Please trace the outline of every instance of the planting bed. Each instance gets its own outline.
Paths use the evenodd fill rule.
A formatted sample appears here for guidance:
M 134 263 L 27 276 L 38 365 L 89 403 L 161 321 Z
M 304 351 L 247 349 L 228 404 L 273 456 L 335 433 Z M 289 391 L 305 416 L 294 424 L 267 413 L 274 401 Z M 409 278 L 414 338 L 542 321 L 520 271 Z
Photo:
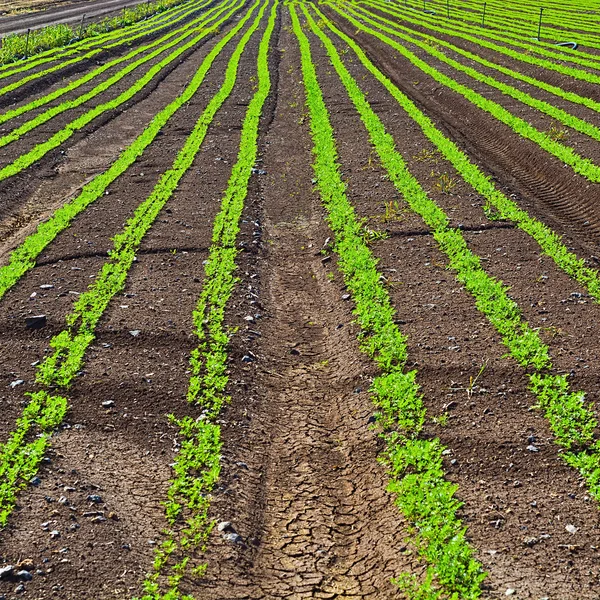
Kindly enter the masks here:
M 359 598 L 589 600 L 600 599 L 600 446 L 597 407 L 600 397 L 600 95 L 600 63 L 592 34 L 598 30 L 577 4 L 564 19 L 549 15 L 546 35 L 579 34 L 582 45 L 573 50 L 526 37 L 535 7 L 490 6 L 488 27 L 481 27 L 473 2 L 449 16 L 434 1 L 428 13 L 402 2 L 188 1 L 143 22 L 0 68 L 0 599 L 131 599 Z M 501 39 L 511 9 L 515 11 L 515 30 Z

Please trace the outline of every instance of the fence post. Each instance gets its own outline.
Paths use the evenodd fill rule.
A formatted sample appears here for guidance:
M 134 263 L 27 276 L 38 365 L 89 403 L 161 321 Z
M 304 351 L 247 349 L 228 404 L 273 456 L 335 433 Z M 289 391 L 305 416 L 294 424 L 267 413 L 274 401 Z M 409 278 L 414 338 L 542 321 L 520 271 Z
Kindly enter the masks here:
M 541 40 L 541 36 L 542 20 L 542 16 L 544 8 L 542 7 L 540 7 L 539 19 L 538 28 L 538 33 L 537 38 L 540 42 Z
M 28 48 L 30 33 L 31 29 L 29 27 L 27 30 L 26 40 L 25 55 L 26 57 L 28 54 Z
M 486 6 L 486 2 L 483 2 L 482 22 L 482 27 L 485 27 Z
M 83 34 L 83 28 L 85 16 L 85 12 L 82 16 L 82 17 L 79 30 L 79 36 L 78 34 L 79 39 L 81 39 Z

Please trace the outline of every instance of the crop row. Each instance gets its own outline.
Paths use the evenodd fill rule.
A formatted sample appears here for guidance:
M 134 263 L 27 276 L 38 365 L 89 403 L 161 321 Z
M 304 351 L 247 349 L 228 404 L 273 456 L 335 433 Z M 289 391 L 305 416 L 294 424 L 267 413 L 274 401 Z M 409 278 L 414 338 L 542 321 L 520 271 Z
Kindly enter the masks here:
M 203 23 L 210 14 L 210 11 L 180 28 L 165 35 L 151 43 L 135 49 L 124 56 L 117 58 L 102 65 L 83 76 L 52 92 L 13 109 L 3 112 L 0 116 L 0 124 L 4 123 L 51 102 L 89 82 L 111 68 L 129 60 L 153 48 L 160 47 L 160 52 L 172 46 L 162 46 L 170 39 L 181 35 L 186 31 L 189 36 L 189 30 Z M 105 89 L 98 86 L 84 95 L 86 100 L 76 99 L 79 104 L 92 98 Z M 72 101 L 70 105 L 66 103 L 52 109 L 57 112 L 52 114 L 46 121 L 53 116 L 67 109 L 78 105 Z M 179 37 L 175 43 L 184 39 L 184 37 Z M 146 58 L 151 58 L 158 54 L 154 54 Z
M 599 75 L 564 64 L 566 60 L 570 62 L 596 70 L 600 67 L 600 60 L 593 55 L 563 49 L 560 51 L 515 40 L 507 41 L 505 35 L 496 34 L 486 29 L 472 31 L 447 20 L 429 15 L 423 14 L 416 17 L 389 4 L 378 0 L 370 0 L 367 6 L 376 6 L 377 10 L 389 14 L 406 22 L 438 33 L 452 36 L 481 46 L 507 56 L 518 61 L 552 70 L 585 81 L 597 82 Z
M 228 12 L 226 17 L 220 19 L 217 23 L 205 28 L 199 28 L 199 34 L 178 47 L 172 52 L 153 66 L 131 86 L 113 99 L 96 106 L 67 124 L 47 140 L 38 144 L 33 148 L 20 156 L 12 162 L 0 169 L 0 182 L 21 172 L 39 160 L 52 150 L 59 146 L 98 117 L 108 111 L 116 109 L 132 98 L 147 86 L 166 67 L 172 63 L 187 51 L 195 47 L 201 41 L 214 31 L 234 13 L 241 7 L 240 3 Z M 217 13 L 210 18 L 208 22 L 213 21 L 226 10 L 230 8 L 229 0 L 226 0 Z M 113 83 L 124 77 L 125 73 L 121 72 L 110 78 L 105 84 Z
M 415 30 L 401 25 L 397 22 L 381 19 L 396 30 L 396 35 L 400 36 L 400 32 L 410 35 L 405 38 L 429 52 L 439 47 L 446 48 L 464 57 L 470 61 L 476 62 L 485 67 L 496 71 L 517 80 L 522 81 L 567 101 L 584 106 L 596 112 L 600 112 L 600 103 L 592 99 L 547 83 L 541 80 L 521 73 L 498 63 L 493 62 L 448 42 L 441 37 L 415 32 Z M 547 113 L 565 124 L 585 133 L 590 124 L 585 121 L 577 128 L 578 119 L 573 120 L 573 116 L 553 107 L 556 112 Z M 519 89 L 515 92 L 514 88 L 508 86 L 505 93 L 520 100 Z M 599 130 L 595 127 L 588 135 L 596 139 Z M 464 66 L 455 64 L 456 61 L 451 61 L 451 65 L 462 70 Z M 440 58 L 441 52 L 432 54 L 441 60 L 446 61 L 447 57 Z M 525 98 L 524 102 L 537 108 L 536 104 L 531 104 L 529 99 Z M 542 103 L 540 110 L 546 112 L 546 103 Z M 500 82 L 494 81 L 489 84 L 495 86 Z M 425 44 L 419 43 L 420 39 L 427 40 Z M 488 79 L 478 79 L 482 82 Z M 471 75 L 478 78 L 480 75 Z M 416 34 L 418 39 L 413 38 Z
M 465 538 L 465 529 L 457 515 L 461 503 L 454 497 L 457 487 L 445 479 L 442 462 L 443 447 L 438 439 L 425 439 L 420 436 L 427 415 L 416 381 L 416 371 L 405 371 L 407 356 L 406 340 L 395 323 L 395 312 L 377 269 L 377 262 L 365 241 L 363 227 L 347 197 L 338 162 L 334 134 L 311 57 L 310 45 L 301 28 L 294 6 L 290 5 L 293 27 L 300 44 L 302 68 L 313 141 L 314 167 L 317 184 L 330 226 L 335 236 L 335 250 L 339 258 L 338 264 L 356 307 L 354 312 L 362 332 L 361 347 L 375 362 L 382 372 L 373 382 L 371 390 L 386 445 L 385 455 L 389 469 L 389 490 L 396 494 L 396 502 L 410 523 L 410 541 L 428 564 L 423 580 L 420 584 L 409 574 L 400 575 L 396 583 L 406 590 L 413 588 L 414 597 L 434 598 L 434 589 L 439 587 L 452 598 L 470 599 L 479 597 L 481 582 L 485 576 Z M 311 28 L 316 31 L 315 23 L 309 18 Z M 335 54 L 331 54 L 336 70 Z
M 452 6 L 451 14 L 452 18 L 463 21 L 471 27 L 489 28 L 498 29 L 507 33 L 512 38 L 537 41 L 538 27 L 540 23 L 540 5 L 526 3 L 517 5 L 498 4 L 494 2 L 486 2 L 485 21 L 483 21 L 483 0 L 477 0 Z M 544 2 L 542 17 L 542 39 L 549 40 L 564 41 L 566 35 L 575 36 L 567 39 L 574 39 L 591 47 L 598 47 L 596 36 L 599 30 L 597 22 L 589 15 L 578 13 L 572 4 L 553 7 Z M 439 0 L 427 0 L 427 8 L 447 17 L 448 7 L 445 1 Z
M 154 15 L 162 13 L 168 9 L 187 1 L 188 0 L 157 0 L 151 3 L 141 4 L 135 7 L 125 9 L 117 16 L 105 19 L 101 22 L 91 23 L 85 27 L 79 25 L 74 27 L 64 24 L 53 25 L 32 31 L 26 34 L 12 34 L 3 38 L 0 50 L 0 64 L 4 64 L 44 52 L 54 48 L 66 46 L 75 39 L 82 39 L 94 37 L 100 34 L 122 29 L 140 21 L 145 20 Z
M 178 436 L 181 446 L 174 464 L 175 475 L 171 483 L 165 505 L 169 529 L 165 540 L 157 550 L 153 573 L 146 577 L 143 600 L 156 600 L 179 597 L 179 582 L 184 575 L 200 576 L 206 568 L 205 562 L 191 567 L 191 555 L 195 548 L 203 545 L 213 526 L 208 513 L 210 502 L 209 496 L 219 476 L 221 447 L 219 426 L 216 420 L 223 406 L 229 399 L 225 392 L 228 381 L 227 368 L 227 347 L 230 335 L 224 319 L 226 307 L 238 279 L 235 275 L 239 224 L 253 167 L 257 159 L 259 122 L 271 86 L 268 64 L 269 49 L 279 3 L 275 0 L 259 48 L 257 63 L 258 78 L 256 91 L 248 107 L 242 126 L 238 156 L 221 201 L 221 208 L 215 219 L 209 255 L 205 265 L 203 288 L 193 316 L 195 332 L 199 343 L 190 356 L 191 372 L 187 401 L 204 409 L 201 418 L 170 419 L 180 428 Z M 263 5 L 252 27 L 246 32 L 228 66 L 225 82 L 231 82 L 229 92 L 233 88 L 238 61 L 245 45 L 258 26 L 268 5 L 268 0 Z M 160 577 L 170 572 L 168 592 L 162 594 L 160 590 Z
M 189 48 L 200 41 L 204 29 L 212 20 L 216 19 L 227 10 L 227 6 L 213 9 L 205 16 L 195 20 L 190 26 L 186 26 L 183 33 L 178 32 L 177 37 L 131 63 L 79 97 L 64 102 L 47 110 L 24 122 L 9 133 L 0 137 L 0 148 L 16 141 L 26 134 L 55 117 L 67 111 L 82 105 L 119 83 L 123 78 L 151 60 L 196 34 L 183 48 Z M 178 50 L 170 55 L 162 66 L 167 66 L 182 53 Z M 124 58 L 115 60 L 114 65 L 128 58 L 138 55 L 144 49 L 134 51 Z M 24 112 L 30 105 L 27 105 L 4 114 L 8 116 L 11 112 Z M 97 73 L 93 72 L 81 79 L 88 80 Z M 63 90 L 51 93 L 50 96 L 62 95 Z M 31 104 L 45 103 L 45 99 L 41 98 Z M 125 94 L 123 101 L 129 99 L 131 95 Z M 76 87 L 75 82 L 66 88 Z M 99 68 L 104 72 L 104 67 Z M 210 12 L 215 12 L 212 16 Z
M 143 37 L 159 32 L 164 29 L 172 26 L 181 21 L 210 4 L 212 0 L 196 1 L 186 6 L 186 11 L 177 11 L 175 15 L 168 14 L 167 18 L 150 28 L 146 27 L 140 31 L 134 32 L 123 30 L 112 33 L 113 40 L 106 40 L 100 44 L 87 42 L 85 46 L 74 46 L 60 52 L 51 52 L 49 56 L 41 55 L 34 60 L 24 61 L 17 67 L 9 65 L 4 68 L 0 67 L 0 80 L 19 75 L 17 80 L 0 88 L 0 95 L 5 95 L 32 81 L 39 79 L 81 62 L 91 59 L 103 52 L 121 46 L 126 46 Z M 27 72 L 35 69 L 39 66 L 48 63 L 56 63 L 52 66 L 26 75 Z
M 206 131 L 218 107 L 214 102 L 210 112 L 205 112 L 175 160 L 173 167 L 164 173 L 150 195 L 135 211 L 122 232 L 115 236 L 110 258 L 97 276 L 93 285 L 79 297 L 67 319 L 67 328 L 52 338 L 50 344 L 54 351 L 38 367 L 36 381 L 43 388 L 32 395 L 30 403 L 7 442 L 0 450 L 0 472 L 11 472 L 11 480 L 0 489 L 0 525 L 4 525 L 14 505 L 16 492 L 25 485 L 31 473 L 36 471 L 51 432 L 63 419 L 67 408 L 66 398 L 53 394 L 54 389 L 67 389 L 82 366 L 86 350 L 94 338 L 96 326 L 114 295 L 123 288 L 127 274 L 135 258 L 135 253 L 143 237 L 191 164 L 199 148 Z M 203 61 L 194 77 L 182 94 L 156 117 L 149 128 L 149 136 L 142 135 L 127 152 L 129 165 L 134 161 L 172 115 L 184 104 L 190 100 L 198 89 L 215 59 L 246 22 L 245 18 L 224 36 Z M 43 435 L 33 443 L 21 444 L 35 426 Z M 65 228 L 73 217 L 61 209 L 66 218 L 57 223 L 54 215 L 55 227 L 59 224 Z M 59 232 L 54 230 L 51 236 L 42 240 L 47 244 Z M 120 163 L 121 173 L 127 168 L 128 163 Z M 93 183 L 99 179 L 102 185 L 107 181 L 100 176 Z M 89 192 L 98 193 L 97 188 L 90 188 Z M 114 178 L 120 174 L 113 171 Z
M 488 211 L 493 207 L 501 218 L 513 222 L 536 241 L 544 253 L 552 259 L 558 267 L 583 286 L 596 301 L 600 303 L 600 276 L 597 271 L 586 266 L 584 260 L 579 258 L 565 246 L 558 235 L 540 221 L 531 217 L 514 202 L 499 190 L 495 186 L 455 143 L 443 134 L 424 113 L 379 70 L 373 64 L 354 40 L 337 29 L 331 29 L 348 44 L 363 65 L 387 90 L 398 103 L 401 108 L 418 124 L 424 134 L 453 166 L 458 174 L 478 193 L 486 200 Z
M 426 22 L 441 24 L 445 23 L 458 30 L 491 39 L 515 47 L 527 47 L 534 53 L 549 57 L 561 56 L 564 60 L 575 61 L 598 60 L 596 55 L 568 46 L 552 47 L 548 34 L 551 30 L 547 28 L 554 13 L 547 10 L 543 24 L 547 25 L 542 40 L 537 40 L 537 31 L 539 23 L 539 5 L 537 9 L 536 22 L 535 27 L 522 28 L 519 32 L 519 26 L 509 17 L 499 30 L 489 25 L 487 17 L 493 15 L 493 10 L 489 14 L 486 5 L 486 20 L 482 25 L 482 5 L 480 5 L 480 13 L 477 18 L 469 19 L 447 19 L 447 10 L 435 12 L 405 11 L 405 14 L 411 13 Z M 600 48 L 596 37 L 597 24 L 591 27 L 587 32 L 579 31 L 575 39 L 569 37 L 567 41 L 573 41 L 578 44 L 583 44 L 591 48 Z M 560 31 L 556 33 L 558 43 L 566 41 Z M 400 9 L 400 4 L 395 5 Z
M 562 455 L 567 463 L 577 468 L 586 481 L 591 494 L 600 501 L 600 445 L 593 436 L 598 423 L 592 409 L 586 405 L 584 392 L 571 392 L 566 375 L 554 375 L 548 347 L 542 342 L 538 331 L 530 327 L 521 314 L 519 307 L 507 294 L 507 289 L 502 283 L 489 276 L 481 266 L 479 258 L 469 249 L 461 231 L 448 225 L 448 216 L 426 194 L 415 177 L 410 173 L 400 154 L 395 150 L 393 138 L 387 134 L 380 120 L 370 108 L 355 82 L 344 75 L 342 82 L 353 90 L 350 95 L 369 133 L 371 142 L 391 180 L 412 210 L 419 215 L 430 229 L 441 250 L 448 257 L 449 267 L 455 271 L 457 278 L 474 297 L 477 307 L 501 335 L 503 344 L 508 348 L 512 357 L 527 370 L 531 390 L 548 419 L 557 444 L 566 450 Z M 356 52 L 357 44 L 333 26 L 324 15 L 315 9 L 324 24 Z M 334 55 L 330 55 L 336 67 L 341 68 Z M 364 53 L 358 58 L 364 62 Z
M 354 18 L 351 13 L 357 14 L 352 7 L 346 3 L 344 12 L 336 6 L 332 7 L 357 28 L 375 37 L 397 51 L 421 71 L 446 87 L 462 96 L 474 105 L 506 125 L 521 137 L 531 140 L 543 149 L 571 167 L 575 173 L 581 175 L 592 182 L 600 182 L 600 167 L 591 160 L 580 155 L 570 147 L 562 143 L 547 133 L 539 130 L 520 117 L 516 116 L 499 104 L 444 74 L 418 57 L 404 46 L 382 33 L 384 31 L 393 35 L 399 35 L 394 29 L 385 25 L 379 20 L 375 20 L 362 13 L 360 15 L 361 20 Z M 548 105 L 547 110 L 558 116 L 558 110 Z M 367 27 L 362 21 L 369 23 L 376 28 Z M 526 94 L 519 92 L 522 99 Z M 530 100 L 535 104 L 541 101 Z M 437 51 L 431 49 L 432 53 Z

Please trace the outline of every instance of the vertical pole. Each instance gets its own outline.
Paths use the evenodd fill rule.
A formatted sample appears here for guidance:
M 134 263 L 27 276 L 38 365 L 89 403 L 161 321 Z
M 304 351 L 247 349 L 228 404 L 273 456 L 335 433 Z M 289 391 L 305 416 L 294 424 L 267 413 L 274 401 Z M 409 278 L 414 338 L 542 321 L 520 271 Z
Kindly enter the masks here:
M 30 33 L 31 29 L 29 27 L 27 30 L 26 40 L 25 55 L 26 57 L 28 54 L 28 48 Z
M 83 14 L 82 17 L 79 30 L 79 36 L 78 34 L 79 39 L 81 39 L 83 34 L 83 28 L 84 24 L 85 14 Z
M 483 2 L 482 22 L 482 27 L 485 27 L 486 6 L 486 2 Z
M 540 42 L 541 40 L 541 33 L 542 21 L 543 7 L 540 7 L 539 20 L 538 27 L 538 31 L 537 38 Z

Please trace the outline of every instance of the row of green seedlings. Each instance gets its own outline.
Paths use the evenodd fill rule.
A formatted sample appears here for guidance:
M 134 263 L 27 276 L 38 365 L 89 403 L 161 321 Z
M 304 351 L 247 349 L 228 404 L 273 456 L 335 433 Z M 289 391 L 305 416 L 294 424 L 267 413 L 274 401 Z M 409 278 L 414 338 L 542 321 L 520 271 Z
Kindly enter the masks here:
M 125 44 L 130 44 L 138 39 L 147 35 L 159 33 L 164 29 L 173 27 L 178 22 L 187 18 L 210 4 L 212 0 L 206 0 L 205 2 L 199 3 L 194 3 L 191 9 L 187 11 L 166 25 L 161 25 L 151 30 L 132 37 L 86 53 L 78 56 L 70 60 L 61 61 L 48 69 L 35 72 L 29 75 L 23 76 L 23 69 L 19 69 L 16 74 L 21 76 L 17 79 L 13 80 L 11 83 L 0 88 L 0 97 L 12 92 L 36 79 L 40 79 L 55 72 L 91 58 L 106 50 Z M 15 72 L 8 71 L 0 75 L 0 79 L 8 78 L 15 75 Z M 100 74 L 110 67 L 101 67 L 93 72 Z M 48 62 L 56 60 L 52 57 Z M 113 61 L 109 64 L 119 64 Z M 77 86 L 68 89 L 75 89 Z M 6 120 L 3 113 L 4 120 Z
M 17 67 L 5 68 L 0 67 L 0 80 L 19 75 L 19 77 L 11 83 L 0 88 L 0 95 L 5 95 L 33 81 L 44 77 L 76 64 L 93 58 L 101 53 L 117 47 L 129 45 L 139 39 L 158 32 L 187 18 L 210 4 L 210 0 L 203 2 L 199 1 L 186 5 L 186 11 L 177 10 L 178 14 L 173 15 L 169 14 L 165 22 L 159 22 L 151 28 L 146 28 L 141 31 L 128 36 L 113 34 L 115 40 L 110 43 L 105 42 L 98 47 L 73 48 L 59 53 L 47 53 L 51 56 L 39 57 L 34 61 L 27 61 Z M 46 69 L 35 70 L 39 66 L 47 63 L 55 63 Z
M 565 35 L 577 35 L 577 41 L 593 47 L 598 47 L 594 35 L 598 33 L 598 24 L 591 19 L 586 19 L 584 15 L 578 15 L 572 19 L 573 9 L 572 4 L 566 9 L 552 10 L 548 4 L 544 4 L 542 14 L 539 4 L 528 6 L 518 6 L 496 5 L 492 2 L 486 2 L 485 11 L 485 19 L 483 12 L 483 0 L 468 3 L 462 2 L 458 5 L 454 2 L 451 11 L 446 1 L 442 2 L 427 0 L 427 8 L 446 17 L 450 11 L 453 18 L 457 17 L 473 28 L 493 28 L 508 32 L 511 38 L 537 40 L 538 26 L 545 41 L 554 40 L 563 41 Z
M 65 24 L 60 24 L 49 26 L 26 33 L 8 35 L 2 39 L 2 44 L 0 48 L 0 63 L 5 64 L 40 53 L 53 48 L 62 47 L 77 39 L 94 37 L 100 34 L 130 26 L 151 16 L 183 3 L 189 0 L 156 0 L 151 3 L 140 4 L 134 7 L 124 9 L 119 15 L 105 19 L 99 22 L 93 22 L 84 27 L 80 24 L 72 26 Z
M 507 86 L 492 78 L 487 77 L 475 71 L 447 58 L 443 53 L 438 51 L 437 47 L 443 47 L 485 67 L 499 72 L 512 78 L 526 83 L 565 100 L 587 107 L 596 112 L 600 112 L 600 103 L 592 99 L 547 83 L 488 60 L 478 55 L 463 49 L 446 41 L 440 37 L 433 36 L 417 32 L 392 21 L 381 19 L 397 31 L 396 35 L 422 48 L 427 52 L 476 79 L 497 88 L 504 93 L 550 115 L 565 125 L 600 141 L 600 129 L 583 120 L 555 107 L 551 104 L 534 99 L 529 95 L 511 86 Z M 423 43 L 413 37 L 416 34 L 427 43 Z M 400 35 L 400 31 L 411 36 Z
M 340 10 L 337 6 L 333 5 L 334 10 L 344 17 L 356 28 L 373 36 L 396 50 L 416 67 L 436 81 L 462 96 L 474 105 L 506 125 L 516 134 L 537 144 L 542 149 L 556 157 L 563 163 L 571 167 L 574 172 L 595 183 L 600 182 L 600 167 L 588 158 L 583 157 L 568 146 L 562 143 L 550 134 L 539 130 L 523 119 L 515 115 L 496 102 L 487 98 L 439 71 L 418 57 L 404 46 L 381 32 L 385 31 L 399 37 L 399 35 L 394 29 L 383 24 L 379 19 L 375 20 L 362 13 L 355 11 L 349 4 L 345 4 L 345 10 Z M 362 21 L 375 25 L 376 29 L 365 26 Z M 525 97 L 525 93 L 514 91 L 520 95 L 521 101 Z M 543 104 L 531 98 L 531 104 Z M 560 111 L 555 108 L 553 116 L 557 116 Z M 357 14 L 361 20 L 354 18 L 350 13 Z M 582 126 L 586 124 L 581 121 L 578 126 Z M 552 109 L 548 104 L 548 110 Z
M 568 464 L 577 469 L 586 481 L 591 495 L 600 501 L 600 443 L 594 437 L 598 422 L 592 409 L 586 405 L 584 392 L 571 391 L 567 379 L 568 375 L 554 375 L 548 347 L 542 342 L 538 331 L 530 327 L 522 315 L 518 306 L 508 295 L 506 287 L 499 281 L 489 276 L 481 266 L 479 257 L 469 249 L 461 231 L 449 226 L 449 218 L 426 194 L 416 178 L 410 173 L 402 157 L 396 149 L 394 141 L 368 103 L 364 95 L 345 67 L 331 41 L 319 29 L 316 33 L 326 47 L 332 62 L 360 116 L 369 134 L 371 143 L 391 181 L 413 211 L 420 216 L 431 231 L 442 252 L 448 257 L 450 268 L 456 272 L 457 280 L 473 295 L 477 307 L 501 335 L 503 344 L 508 348 L 511 356 L 527 371 L 531 390 L 548 420 L 556 444 L 564 450 L 561 455 Z M 317 12 L 323 23 L 348 44 L 350 39 L 337 30 L 322 14 Z
M 271 87 L 268 63 L 269 48 L 277 14 L 278 0 L 272 6 L 266 29 L 260 43 L 257 63 L 258 79 L 256 92 L 249 104 L 242 126 L 239 153 L 221 202 L 221 208 L 215 219 L 211 246 L 206 264 L 202 291 L 194 313 L 194 331 L 199 343 L 190 356 L 191 374 L 187 397 L 188 403 L 202 407 L 201 418 L 184 417 L 180 420 L 171 415 L 171 420 L 179 429 L 178 436 L 181 446 L 174 463 L 174 475 L 169 488 L 165 509 L 168 526 L 165 539 L 156 551 L 153 571 L 145 578 L 143 600 L 168 600 L 180 597 L 179 583 L 186 574 L 197 578 L 204 573 L 207 566 L 205 562 L 191 566 L 191 556 L 198 547 L 203 548 L 214 524 L 209 515 L 210 495 L 219 476 L 221 451 L 220 428 L 216 420 L 229 398 L 226 393 L 228 345 L 230 332 L 225 322 L 226 307 L 238 279 L 235 275 L 237 253 L 236 242 L 239 231 L 239 224 L 253 167 L 256 162 L 258 147 L 259 120 Z M 161 578 L 168 582 L 166 592 L 161 591 Z M 258 18 L 262 18 L 267 6 L 265 2 Z M 183 599 L 193 600 L 192 596 L 183 595 Z
M 154 65 L 128 88 L 113 99 L 95 106 L 66 125 L 45 141 L 39 143 L 13 161 L 0 169 L 0 182 L 21 172 L 39 160 L 52 150 L 58 147 L 98 117 L 108 111 L 114 110 L 132 98 L 152 82 L 155 77 L 159 75 L 162 70 L 175 61 L 187 51 L 195 47 L 208 36 L 213 33 L 243 6 L 243 0 L 232 0 L 239 3 L 232 7 L 231 0 L 224 0 L 225 5 L 219 7 L 218 12 L 209 19 L 205 26 L 198 28 L 199 33 L 190 40 L 177 48 Z M 125 75 L 122 70 L 101 85 L 113 84 Z M 228 11 L 224 17 L 218 18 L 224 11 Z M 209 22 L 218 19 L 216 23 L 208 26 Z M 42 113 L 38 118 L 44 118 Z M 35 123 L 36 119 L 31 122 Z
M 597 270 L 587 267 L 585 261 L 569 250 L 555 232 L 544 224 L 532 217 L 498 189 L 490 179 L 480 169 L 454 142 L 444 135 L 422 111 L 385 76 L 370 60 L 354 40 L 332 26 L 331 21 L 324 21 L 328 27 L 348 45 L 356 55 L 361 63 L 385 88 L 393 97 L 404 111 L 418 124 L 424 134 L 453 166 L 460 177 L 485 199 L 486 203 L 484 210 L 488 216 L 512 222 L 536 241 L 544 253 L 552 259 L 557 266 L 573 279 L 586 288 L 588 294 L 600 303 L 600 276 Z M 319 17 L 324 18 L 322 13 L 318 11 Z
M 563 42 L 565 35 L 576 35 L 577 41 L 593 48 L 598 48 L 597 35 L 599 31 L 598 24 L 594 18 L 589 15 L 578 14 L 574 16 L 573 5 L 563 6 L 558 10 L 545 3 L 541 8 L 539 4 L 530 6 L 528 11 L 521 7 L 501 5 L 495 5 L 491 2 L 486 2 L 485 18 L 483 22 L 483 0 L 472 3 L 462 3 L 461 8 L 468 8 L 470 4 L 473 10 L 460 14 L 466 16 L 463 20 L 469 23 L 471 27 L 479 28 L 483 24 L 485 28 L 493 27 L 502 31 L 507 31 L 511 38 L 520 39 L 528 39 L 534 42 L 542 41 L 537 39 L 538 27 L 543 40 L 547 43 L 552 40 Z M 448 13 L 445 5 L 442 15 Z
M 433 24 L 449 27 L 461 32 L 494 40 L 515 47 L 519 47 L 538 55 L 576 63 L 584 65 L 599 61 L 596 55 L 568 45 L 549 44 L 547 32 L 543 39 L 539 40 L 531 35 L 532 31 L 520 33 L 512 28 L 512 20 L 503 26 L 501 33 L 493 28 L 482 26 L 481 17 L 472 24 L 465 21 L 452 19 L 448 20 L 446 10 L 441 17 L 435 12 L 426 12 L 418 11 L 418 15 L 413 13 L 412 18 L 426 26 Z M 588 30 L 591 35 L 587 36 L 583 33 L 578 34 L 577 40 L 572 40 L 578 43 L 582 43 L 591 48 L 600 48 L 592 32 Z M 404 9 L 401 14 L 410 17 Z M 395 8 L 399 9 L 401 5 L 397 4 Z M 539 22 L 539 6 L 538 8 L 538 24 Z M 548 25 L 547 18 L 544 25 Z
M 182 28 L 166 35 L 151 44 L 137 48 L 125 56 L 106 63 L 82 77 L 48 94 L 0 115 L 0 124 L 38 108 L 78 88 L 109 69 L 138 55 L 144 55 L 112 75 L 107 79 L 78 97 L 67 100 L 38 114 L 33 118 L 23 122 L 9 133 L 0 137 L 0 148 L 20 139 L 24 135 L 55 117 L 69 110 L 79 107 L 109 89 L 135 70 L 163 53 L 188 39 L 188 43 L 198 43 L 205 28 L 210 22 L 216 19 L 230 7 L 226 3 L 219 5 L 200 17 L 187 24 Z M 181 54 L 173 53 L 167 65 Z M 151 48 L 156 48 L 147 54 L 142 54 Z
M 426 412 L 416 379 L 416 371 L 406 371 L 407 341 L 395 323 L 395 311 L 377 268 L 377 260 L 372 254 L 365 240 L 364 227 L 347 198 L 338 160 L 334 134 L 312 62 L 309 43 L 301 28 L 294 6 L 290 5 L 293 27 L 300 44 L 302 68 L 313 141 L 314 167 L 317 185 L 329 224 L 335 236 L 335 250 L 338 256 L 338 264 L 355 304 L 354 314 L 361 329 L 361 349 L 375 361 L 382 374 L 374 379 L 371 389 L 372 397 L 377 409 L 376 417 L 385 442 L 384 461 L 388 466 L 389 480 L 388 490 L 395 495 L 395 501 L 409 523 L 410 543 L 427 564 L 422 580 L 418 581 L 412 573 L 401 574 L 395 581 L 411 598 L 443 598 L 467 600 L 479 598 L 485 574 L 466 538 L 466 529 L 457 514 L 461 504 L 455 496 L 458 487 L 445 478 L 443 466 L 443 447 L 438 439 L 428 439 L 422 436 Z
M 582 66 L 597 70 L 600 66 L 598 60 L 593 55 L 575 56 L 576 52 L 570 52 L 568 58 L 564 53 L 528 44 L 514 40 L 507 42 L 505 35 L 496 35 L 486 30 L 474 31 L 466 30 L 444 20 L 426 15 L 415 18 L 408 15 L 397 9 L 392 5 L 376 0 L 369 0 L 367 5 L 376 6 L 378 11 L 385 12 L 412 24 L 443 34 L 450 35 L 473 43 L 507 56 L 518 61 L 552 70 L 585 81 L 596 82 L 597 75 L 565 64 L 566 60 Z M 490 39 L 500 43 L 489 42 Z
M 148 198 L 139 205 L 121 233 L 116 236 L 107 261 L 89 289 L 79 297 L 67 319 L 67 328 L 52 338 L 50 345 L 53 351 L 38 367 L 36 381 L 42 389 L 30 395 L 31 401 L 7 442 L 0 448 L 0 477 L 3 483 L 0 489 L 0 526 L 4 526 L 15 504 L 17 491 L 25 486 L 32 473 L 36 472 L 52 432 L 63 420 L 67 409 L 67 400 L 53 391 L 58 388 L 66 391 L 83 365 L 85 352 L 94 339 L 96 326 L 112 298 L 123 289 L 128 272 L 135 259 L 135 254 L 144 236 L 152 225 L 158 214 L 175 190 L 181 178 L 191 165 L 201 145 L 214 116 L 233 88 L 233 81 L 227 79 L 202 114 L 170 169 L 164 173 Z M 221 40 L 204 60 L 193 80 L 176 102 L 169 106 L 170 112 L 163 112 L 155 122 L 154 135 L 176 110 L 191 99 L 203 80 L 209 68 L 228 42 L 236 36 L 252 15 L 250 10 L 229 33 Z M 40 435 L 34 442 L 22 443 L 37 429 Z
M 208 70 L 233 33 L 229 32 L 207 56 L 188 85 L 180 95 L 156 115 L 142 133 L 125 149 L 106 171 L 98 175 L 83 187 L 79 195 L 54 212 L 50 218 L 39 224 L 35 232 L 30 235 L 10 254 L 8 264 L 0 267 L 0 299 L 19 281 L 24 274 L 35 266 L 37 257 L 55 238 L 60 232 L 69 227 L 74 218 L 99 198 L 104 195 L 108 187 L 136 161 L 178 110 L 191 100 L 203 81 Z M 224 16 L 215 26 L 215 29 L 224 23 L 233 13 Z

